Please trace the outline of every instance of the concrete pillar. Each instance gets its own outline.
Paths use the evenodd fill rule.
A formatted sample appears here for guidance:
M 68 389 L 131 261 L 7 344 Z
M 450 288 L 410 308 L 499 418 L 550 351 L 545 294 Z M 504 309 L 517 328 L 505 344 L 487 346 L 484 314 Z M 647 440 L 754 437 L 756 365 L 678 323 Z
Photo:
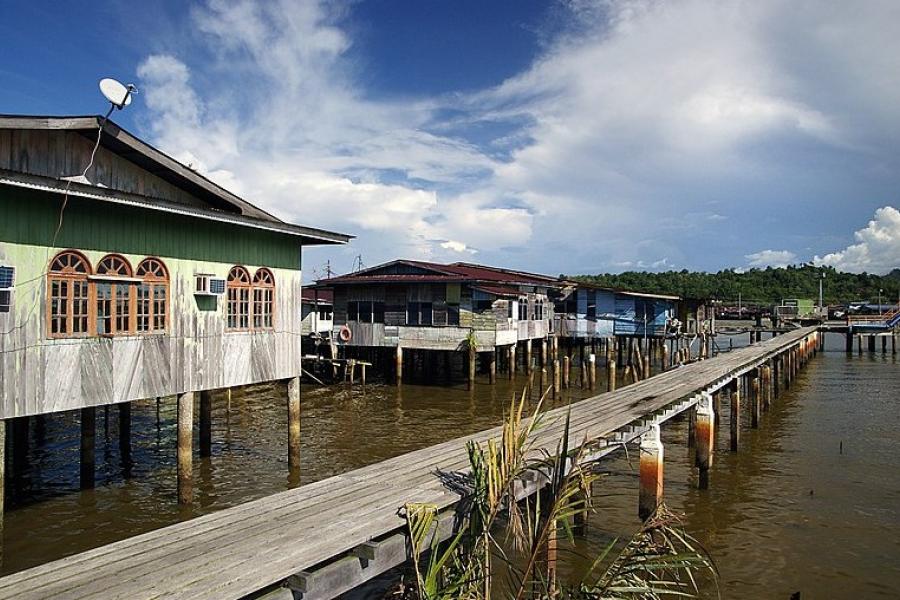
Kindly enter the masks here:
M 750 378 L 750 386 L 748 391 L 751 413 L 751 427 L 755 429 L 759 427 L 761 399 L 760 398 L 760 376 L 759 369 L 752 371 Z
M 211 431 L 212 411 L 212 396 L 210 390 L 204 390 L 199 392 L 200 399 L 199 418 L 199 453 L 200 457 L 207 457 L 211 456 L 212 435 Z
M 300 377 L 295 377 L 288 380 L 287 387 L 288 429 L 288 455 L 289 471 L 293 473 L 298 472 L 300 468 L 301 440 L 301 388 Z
M 709 485 L 709 471 L 713 463 L 714 441 L 714 413 L 711 394 L 702 391 L 697 407 L 696 438 L 696 461 L 699 471 L 699 489 L 707 489 Z
M 190 504 L 193 500 L 192 457 L 193 412 L 194 392 L 185 392 L 177 397 L 177 476 L 178 504 Z
M 94 487 L 95 481 L 95 446 L 96 424 L 96 407 L 81 408 L 80 431 L 81 431 L 80 446 L 80 485 L 81 489 L 89 489 Z
M 638 514 L 643 522 L 653 515 L 663 498 L 664 478 L 664 466 L 663 445 L 661 441 L 659 425 L 652 425 L 649 431 L 643 434 L 640 439 L 640 485 Z
M 741 405 L 741 394 L 739 382 L 739 378 L 735 378 L 731 384 L 731 389 L 730 398 L 731 402 L 730 417 L 730 447 L 731 451 L 738 451 L 740 443 L 740 427 Z
M 395 382 L 397 386 L 402 385 L 403 373 L 403 351 L 402 347 L 398 345 L 396 348 L 395 363 L 395 368 L 396 378 Z
M 496 364 L 497 360 L 496 353 L 496 349 L 489 351 L 488 357 L 489 365 L 488 363 L 489 376 L 489 380 L 491 384 L 496 384 Z

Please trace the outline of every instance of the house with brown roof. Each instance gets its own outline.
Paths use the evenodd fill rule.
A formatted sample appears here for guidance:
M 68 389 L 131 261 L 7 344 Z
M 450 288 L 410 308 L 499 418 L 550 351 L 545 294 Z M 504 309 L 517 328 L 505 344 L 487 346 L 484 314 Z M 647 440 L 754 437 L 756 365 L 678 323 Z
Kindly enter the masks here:
M 403 354 L 415 352 L 470 352 L 470 381 L 474 375 L 475 356 L 487 361 L 492 380 L 495 376 L 498 351 L 507 364 L 506 368 L 511 374 L 516 366 L 518 348 L 526 371 L 532 368 L 532 343 L 538 342 L 541 361 L 546 358 L 546 341 L 553 331 L 553 306 L 548 294 L 560 285 L 556 278 L 513 270 L 466 263 L 442 264 L 411 260 L 396 260 L 371 268 L 318 282 L 334 291 L 334 337 L 339 345 L 347 349 L 388 349 L 395 353 L 398 379 L 402 377 Z

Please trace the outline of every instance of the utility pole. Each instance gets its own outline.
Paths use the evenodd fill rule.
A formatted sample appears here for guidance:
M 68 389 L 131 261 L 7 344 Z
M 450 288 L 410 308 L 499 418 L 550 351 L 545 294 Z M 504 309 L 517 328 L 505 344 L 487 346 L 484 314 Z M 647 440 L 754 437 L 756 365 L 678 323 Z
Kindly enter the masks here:
M 820 310 L 824 308 L 823 291 L 823 284 L 826 274 L 823 270 L 819 283 L 819 306 Z

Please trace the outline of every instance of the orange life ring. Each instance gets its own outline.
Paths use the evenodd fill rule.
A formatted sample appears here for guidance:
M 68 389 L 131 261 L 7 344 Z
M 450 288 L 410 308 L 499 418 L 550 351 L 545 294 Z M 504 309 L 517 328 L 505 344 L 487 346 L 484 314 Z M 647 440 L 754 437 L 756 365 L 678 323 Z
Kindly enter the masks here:
M 349 342 L 352 338 L 352 333 L 350 329 L 347 325 L 341 327 L 339 333 L 339 337 L 341 341 L 345 342 Z

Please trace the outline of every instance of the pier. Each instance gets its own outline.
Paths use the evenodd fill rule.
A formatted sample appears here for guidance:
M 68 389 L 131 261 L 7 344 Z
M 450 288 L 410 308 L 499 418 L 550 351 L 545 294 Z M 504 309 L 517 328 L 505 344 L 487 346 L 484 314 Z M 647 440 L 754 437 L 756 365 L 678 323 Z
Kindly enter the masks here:
M 272 598 L 333 598 L 406 561 L 405 524 L 398 510 L 407 502 L 432 503 L 449 512 L 462 497 L 458 484 L 468 464 L 465 443 L 499 437 L 498 427 L 400 456 L 324 480 L 78 554 L 0 579 L 0 598 L 241 598 L 263 594 Z M 709 359 L 677 367 L 623 388 L 549 411 L 535 447 L 552 450 L 564 432 L 564 416 L 571 409 L 570 439 L 575 444 L 588 439 L 595 459 L 641 441 L 641 495 L 635 502 L 642 514 L 650 511 L 663 498 L 662 472 L 664 455 L 657 429 L 682 412 L 692 413 L 692 430 L 700 488 L 715 485 L 709 476 L 716 427 L 724 429 L 717 414 L 719 404 L 727 395 L 733 407 L 748 402 L 752 428 L 762 425 L 761 415 L 820 347 L 823 337 L 818 328 L 809 326 Z M 740 421 L 730 423 L 731 450 L 740 450 Z M 538 490 L 541 482 L 522 482 L 522 496 Z

